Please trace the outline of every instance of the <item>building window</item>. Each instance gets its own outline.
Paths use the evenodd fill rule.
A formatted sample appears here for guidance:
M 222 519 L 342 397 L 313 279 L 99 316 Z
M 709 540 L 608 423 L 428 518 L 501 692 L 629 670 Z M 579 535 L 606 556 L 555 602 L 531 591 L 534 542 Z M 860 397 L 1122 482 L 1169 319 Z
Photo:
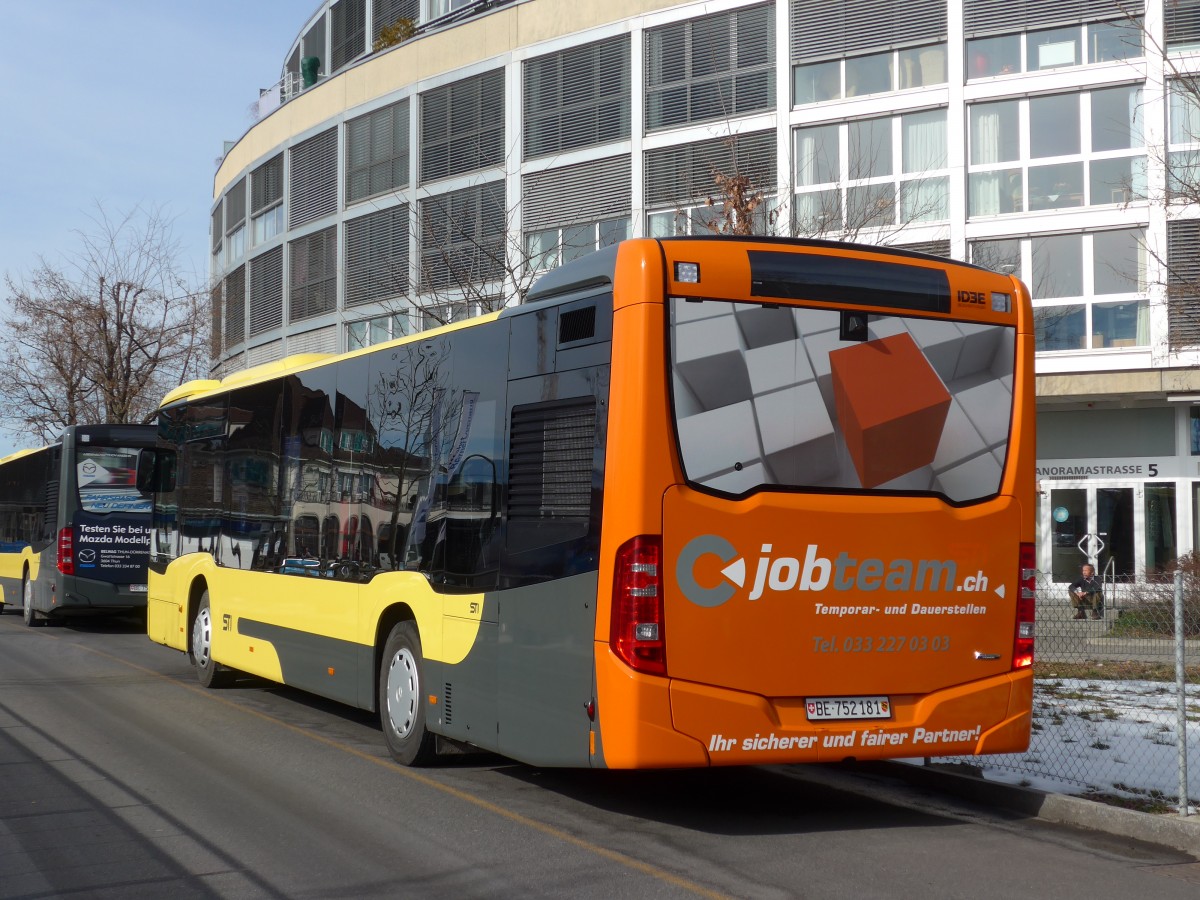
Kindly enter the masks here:
M 1125 203 L 1146 195 L 1146 156 L 1144 150 L 1141 85 L 1128 85 L 1085 92 L 979 103 L 969 107 L 969 161 L 968 194 L 969 215 L 975 217 L 1027 211 Z
M 254 244 L 258 245 L 275 237 L 284 230 L 283 205 L 283 154 L 281 153 L 256 168 L 251 174 L 251 200 L 250 213 L 252 218 L 253 238 Z
M 365 0 L 340 0 L 331 7 L 331 62 L 330 73 L 338 71 L 366 51 L 366 7 Z
M 529 267 L 534 270 L 550 269 L 626 239 L 632 237 L 632 220 L 628 215 L 594 222 L 580 223 L 536 230 L 526 234 L 526 257 Z
M 242 258 L 245 252 L 246 227 L 243 225 L 234 230 L 228 237 L 226 241 L 226 266 L 231 265 Z
M 1144 147 L 1142 96 L 1142 86 L 1135 85 L 1090 91 L 1091 151 L 1088 163 L 1089 173 L 1089 198 L 1092 205 L 1126 202 L 1146 197 L 1146 157 L 1142 155 L 1133 156 L 1129 153 Z
M 225 279 L 223 294 L 225 305 L 224 337 L 227 348 L 244 342 L 246 326 L 246 294 L 245 287 L 246 267 L 244 264 L 229 272 Z
M 255 245 L 263 243 L 283 233 L 285 227 L 284 210 L 281 203 L 254 218 L 254 241 Z
M 1046 352 L 1075 350 L 1087 347 L 1086 308 L 1081 304 L 1058 304 L 1051 306 L 1042 306 L 1034 309 L 1035 344 L 1037 352 Z
M 1034 71 L 1065 66 L 1076 66 L 1082 63 L 1081 35 L 1083 31 L 1079 25 L 1070 27 L 1031 32 L 1026 35 L 1026 57 L 1029 71 Z
M 345 269 L 346 273 L 345 306 L 350 307 L 406 294 L 409 287 L 409 206 L 405 204 L 347 220 L 345 224 L 346 242 Z
M 1142 347 L 1149 345 L 1149 308 L 1146 296 L 1146 249 L 1144 228 L 1127 228 L 1093 232 L 971 242 L 971 260 L 978 265 L 1023 278 L 1029 285 L 1034 302 L 1036 349 L 1041 352 Z
M 210 293 L 210 314 L 211 318 L 210 351 L 211 358 L 215 360 L 220 358 L 223 348 L 223 322 L 224 306 L 222 294 L 222 286 L 221 282 L 216 282 Z
M 1142 18 L 1122 19 L 1019 33 L 970 38 L 966 42 L 966 71 L 969 80 L 1023 72 L 1034 72 L 1064 67 L 1141 57 L 1143 53 L 1142 42 Z
M 227 267 L 241 259 L 245 252 L 245 226 L 247 205 L 246 178 L 242 178 L 230 189 L 225 198 L 226 217 L 225 222 L 225 263 Z
M 1196 186 L 1200 181 L 1200 91 L 1194 78 L 1172 79 L 1169 85 L 1169 121 L 1168 184 L 1173 198 L 1191 202 L 1197 198 Z
M 896 116 L 796 129 L 794 139 L 796 197 L 794 201 L 795 226 L 800 233 L 813 234 L 889 227 L 910 222 L 946 220 L 948 213 L 946 110 L 938 109 Z M 843 163 L 842 147 L 847 148 Z
M 384 29 L 392 26 L 403 19 L 408 19 L 414 26 L 420 21 L 421 9 L 421 0 L 373 0 L 372 45 L 379 40 Z
M 1200 44 L 1200 3 L 1195 0 L 1172 0 L 1163 4 L 1164 27 L 1167 48 L 1171 50 L 1185 49 Z
M 504 181 L 496 181 L 420 200 L 421 290 L 462 289 L 502 277 L 505 269 L 506 202 Z
M 648 31 L 646 35 L 646 129 L 652 131 L 774 108 L 774 3 L 675 23 Z
M 526 159 L 630 138 L 630 42 L 627 35 L 608 40 L 573 48 L 526 61 L 523 68 L 524 94 L 524 155 Z
M 794 66 L 793 71 L 793 104 L 799 105 L 941 84 L 947 82 L 946 43 L 938 43 L 920 47 Z
M 695 235 L 701 236 L 725 233 L 739 233 L 734 230 L 738 224 L 736 212 L 726 216 L 724 205 L 720 203 L 685 206 L 666 212 L 650 213 L 647 217 L 647 236 L 656 238 Z M 776 219 L 777 202 L 775 197 L 764 197 L 751 213 L 750 233 L 758 235 L 768 235 L 773 233 Z
M 462 301 L 450 303 L 428 304 L 421 307 L 419 311 L 421 330 L 425 331 L 456 322 L 463 321 L 480 313 L 480 304 Z M 494 298 L 486 304 L 490 307 L 498 308 L 500 304 L 499 298 Z
M 349 121 L 346 126 L 346 202 L 349 203 L 390 192 L 409 185 L 409 102 L 405 100 Z
M 255 336 L 282 325 L 283 313 L 283 285 L 282 246 L 276 246 L 250 260 L 248 266 L 250 335 Z
M 217 202 L 212 212 L 210 231 L 212 243 L 211 251 L 219 264 L 220 252 L 222 248 L 222 243 L 225 231 L 224 226 L 224 197 Z
M 662 230 L 662 222 L 680 221 L 662 233 L 711 233 L 711 225 L 720 226 L 725 195 L 718 178 L 744 179 L 745 194 L 771 198 L 778 189 L 774 130 L 738 135 L 733 139 L 719 138 L 650 150 L 645 155 L 644 205 L 648 213 L 648 227 Z M 708 223 L 701 232 L 692 225 Z
M 406 310 L 402 313 L 383 315 L 346 324 L 346 350 L 351 351 L 382 343 L 405 336 L 412 333 L 411 312 Z
M 899 90 L 943 84 L 947 83 L 947 63 L 946 44 L 940 43 L 921 47 L 904 49 L 897 51 L 896 85 Z
M 469 6 L 479 0 L 424 0 L 424 21 L 431 21 L 452 12 Z
M 289 207 L 289 226 L 294 228 L 336 212 L 337 208 L 338 163 L 337 156 L 337 128 L 333 127 L 303 141 L 290 150 L 289 183 L 290 188 Z
M 556 266 L 563 256 L 562 249 L 584 244 L 583 231 L 599 229 L 597 237 L 592 241 L 592 248 L 608 245 L 608 235 L 618 233 L 625 237 L 630 236 L 627 225 L 632 207 L 631 180 L 632 161 L 628 153 L 529 174 L 522 178 L 522 223 L 526 236 L 527 259 L 537 268 Z
M 1167 236 L 1168 240 L 1167 261 L 1168 278 L 1167 289 L 1168 345 L 1171 350 L 1193 349 L 1200 346 L 1200 220 L 1188 219 L 1167 222 Z
M 295 322 L 336 310 L 337 277 L 336 227 L 331 227 L 288 243 L 290 276 L 289 281 L 289 295 L 290 299 L 289 322 Z
M 1143 53 L 1142 46 L 1143 36 L 1142 32 L 1143 20 L 1139 17 L 1131 21 L 1122 19 L 1108 22 L 1089 23 L 1086 27 L 1088 54 L 1088 61 L 1093 63 L 1140 57 Z
M 967 64 L 967 79 L 1009 74 L 1022 71 L 1022 49 L 1020 35 L 1013 34 L 970 39 L 966 42 Z
M 943 0 L 789 0 L 789 45 L 791 61 L 796 62 L 825 58 L 847 58 L 897 45 L 921 47 L 945 40 L 947 33 L 947 3 Z M 929 78 L 931 73 L 924 72 L 919 77 Z M 917 84 L 903 84 L 911 88 Z
M 505 73 L 503 69 L 497 69 L 423 93 L 420 98 L 420 125 L 421 141 L 419 167 L 421 184 L 475 170 L 504 165 L 504 134 L 506 115 L 504 96 Z

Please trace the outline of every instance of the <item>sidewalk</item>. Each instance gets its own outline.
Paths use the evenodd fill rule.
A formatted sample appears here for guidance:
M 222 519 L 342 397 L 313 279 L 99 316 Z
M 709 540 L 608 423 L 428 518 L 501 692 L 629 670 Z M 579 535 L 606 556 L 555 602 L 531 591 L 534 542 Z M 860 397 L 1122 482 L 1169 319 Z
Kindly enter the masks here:
M 979 803 L 1006 809 L 1046 821 L 1100 832 L 1141 841 L 1184 852 L 1200 861 L 1200 814 L 1184 817 L 1174 814 L 1150 814 L 1085 799 L 990 781 L 981 777 L 954 772 L 939 764 L 924 766 L 898 762 L 858 763 L 862 769 Z

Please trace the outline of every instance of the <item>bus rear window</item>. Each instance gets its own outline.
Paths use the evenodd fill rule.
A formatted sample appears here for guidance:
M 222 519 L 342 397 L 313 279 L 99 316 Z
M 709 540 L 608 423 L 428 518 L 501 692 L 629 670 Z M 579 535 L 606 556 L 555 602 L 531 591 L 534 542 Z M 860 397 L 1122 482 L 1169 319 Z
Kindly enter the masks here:
M 152 498 L 139 492 L 135 482 L 139 452 L 138 448 L 81 446 L 77 450 L 76 475 L 80 509 L 90 513 L 128 512 L 151 513 Z
M 768 487 L 938 494 L 957 504 L 975 501 L 997 494 L 1005 462 L 1012 410 L 1015 333 L 1013 327 L 899 315 L 867 315 L 866 340 L 842 340 L 838 311 L 762 304 L 670 299 L 670 321 L 673 405 L 683 467 L 689 482 L 730 496 Z

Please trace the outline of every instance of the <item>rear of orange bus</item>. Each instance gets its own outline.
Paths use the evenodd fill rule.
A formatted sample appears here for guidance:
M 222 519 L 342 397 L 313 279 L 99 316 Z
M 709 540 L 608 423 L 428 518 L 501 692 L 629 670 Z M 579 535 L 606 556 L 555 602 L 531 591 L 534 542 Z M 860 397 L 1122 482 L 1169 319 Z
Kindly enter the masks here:
M 1033 341 L 1028 293 L 1017 279 L 948 260 L 880 248 L 796 241 L 678 239 L 626 242 L 616 255 L 613 361 L 596 634 L 596 703 L 592 763 L 616 768 L 777 763 L 1014 752 L 1028 747 L 1032 705 L 1034 436 Z

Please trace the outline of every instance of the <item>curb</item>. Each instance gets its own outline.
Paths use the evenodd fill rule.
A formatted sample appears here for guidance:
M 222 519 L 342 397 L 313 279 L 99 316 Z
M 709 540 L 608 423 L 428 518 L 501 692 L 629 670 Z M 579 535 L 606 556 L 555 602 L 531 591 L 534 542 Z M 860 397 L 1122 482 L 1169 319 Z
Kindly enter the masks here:
M 1069 795 L 1043 792 L 1035 789 L 986 780 L 981 777 L 957 773 L 936 767 L 894 762 L 858 763 L 858 768 L 985 804 L 1003 808 L 1049 822 L 1079 827 L 1146 842 L 1184 852 L 1200 861 L 1200 814 L 1186 817 L 1167 814 L 1157 815 L 1110 805 Z

